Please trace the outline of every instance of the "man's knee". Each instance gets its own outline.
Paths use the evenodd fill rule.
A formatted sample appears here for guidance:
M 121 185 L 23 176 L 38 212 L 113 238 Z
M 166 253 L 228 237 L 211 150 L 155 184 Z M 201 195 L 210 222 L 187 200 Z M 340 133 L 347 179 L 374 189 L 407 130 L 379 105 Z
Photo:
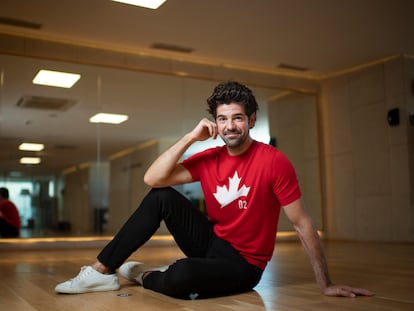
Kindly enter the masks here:
M 149 191 L 148 196 L 158 198 L 156 199 L 165 200 L 169 200 L 173 197 L 176 197 L 180 195 L 179 192 L 174 189 L 170 187 L 166 187 L 164 188 L 152 188 L 150 192 Z
M 154 289 L 172 297 L 184 299 L 189 299 L 189 295 L 191 294 L 191 289 L 194 288 L 194 277 L 190 267 L 184 260 L 179 260 L 170 266 L 166 272 L 158 274 L 159 273 L 154 273 L 153 277 L 157 277 L 158 281 L 163 280 L 160 282 L 155 282 L 161 287 L 156 289 L 151 286 L 152 280 L 148 283 L 144 283 L 145 288 Z M 151 277 L 151 273 L 148 277 L 148 282 Z

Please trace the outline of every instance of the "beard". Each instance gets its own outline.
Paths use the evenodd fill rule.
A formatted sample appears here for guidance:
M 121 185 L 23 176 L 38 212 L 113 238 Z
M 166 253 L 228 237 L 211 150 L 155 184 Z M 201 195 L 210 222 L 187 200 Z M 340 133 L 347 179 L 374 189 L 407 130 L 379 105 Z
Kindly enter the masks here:
M 246 140 L 246 137 L 242 135 L 243 134 L 239 131 L 225 131 L 221 136 L 222 139 L 225 143 L 227 147 L 232 148 L 236 148 L 243 145 Z

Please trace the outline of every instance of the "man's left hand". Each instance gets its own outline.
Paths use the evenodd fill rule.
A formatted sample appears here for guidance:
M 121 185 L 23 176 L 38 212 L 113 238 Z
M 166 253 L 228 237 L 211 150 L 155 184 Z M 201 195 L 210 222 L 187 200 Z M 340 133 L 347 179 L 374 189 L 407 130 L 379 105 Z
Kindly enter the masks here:
M 344 285 L 332 285 L 328 287 L 322 293 L 327 296 L 347 297 L 366 296 L 373 296 L 376 294 L 375 293 L 365 289 L 360 288 L 356 288 Z

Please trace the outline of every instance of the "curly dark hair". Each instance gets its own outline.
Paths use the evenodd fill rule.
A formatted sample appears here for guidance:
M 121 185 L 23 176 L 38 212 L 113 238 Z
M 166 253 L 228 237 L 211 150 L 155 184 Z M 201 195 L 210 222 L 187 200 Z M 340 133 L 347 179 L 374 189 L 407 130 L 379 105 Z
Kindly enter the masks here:
M 208 111 L 213 117 L 215 120 L 217 115 L 217 106 L 223 104 L 237 103 L 244 106 L 246 115 L 249 117 L 259 109 L 255 97 L 250 89 L 244 85 L 234 81 L 229 81 L 220 84 L 216 86 L 214 90 L 212 95 L 207 99 L 208 107 L 209 105 Z
M 1 187 L 0 190 L 0 196 L 6 199 L 10 198 L 9 197 L 9 192 L 7 188 L 3 187 Z

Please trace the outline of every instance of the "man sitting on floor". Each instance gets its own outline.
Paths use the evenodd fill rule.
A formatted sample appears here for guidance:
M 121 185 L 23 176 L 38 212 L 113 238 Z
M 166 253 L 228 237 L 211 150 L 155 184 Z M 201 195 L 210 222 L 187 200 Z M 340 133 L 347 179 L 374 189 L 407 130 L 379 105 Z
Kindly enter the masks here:
M 123 277 L 144 287 L 177 298 L 209 297 L 249 291 L 257 285 L 268 262 L 273 254 L 280 210 L 284 211 L 296 230 L 309 257 L 319 286 L 323 294 L 330 296 L 374 295 L 370 291 L 332 283 L 320 239 L 309 216 L 305 210 L 294 168 L 288 159 L 277 148 L 252 140 L 250 130 L 255 125 L 258 106 L 255 97 L 249 88 L 236 82 L 218 84 L 208 99 L 209 110 L 214 120 L 202 119 L 195 128 L 157 158 L 144 175 L 144 182 L 153 188 L 110 243 L 100 252 L 95 263 L 82 269 L 76 277 L 56 286 L 55 291 L 61 293 L 81 293 L 95 291 L 116 290 L 120 288 L 116 274 L 117 268 Z M 187 258 L 178 260 L 168 267 L 156 269 L 148 269 L 139 262 L 124 262 L 154 234 L 163 219 L 175 240 Z M 208 218 L 203 214 L 185 197 L 169 186 L 199 181 L 204 193 Z M 221 137 L 226 144 L 221 147 L 210 148 L 179 162 L 185 152 L 194 142 Z

